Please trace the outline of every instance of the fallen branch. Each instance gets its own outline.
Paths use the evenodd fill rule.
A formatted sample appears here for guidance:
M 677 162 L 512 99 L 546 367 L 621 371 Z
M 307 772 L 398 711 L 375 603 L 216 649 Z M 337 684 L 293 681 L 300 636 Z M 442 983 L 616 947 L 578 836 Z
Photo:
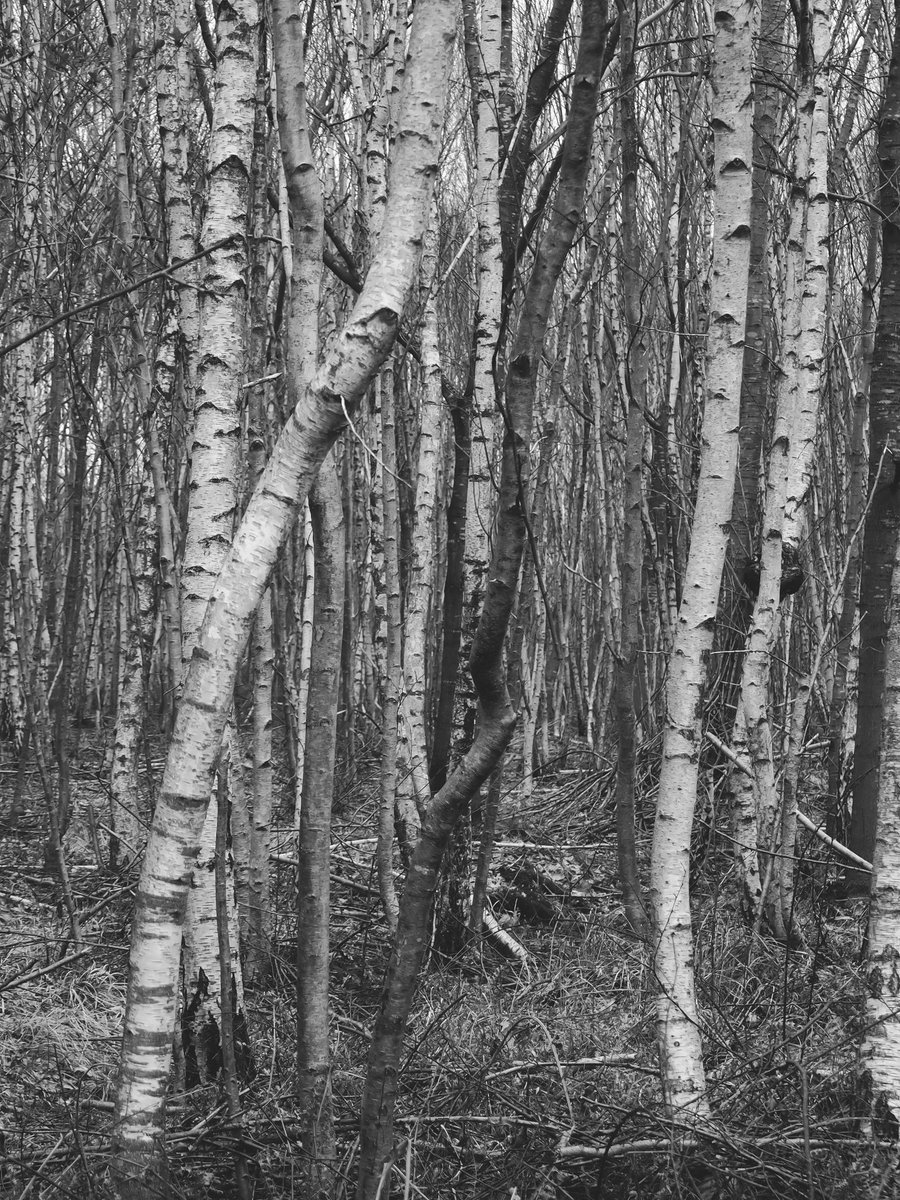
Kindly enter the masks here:
M 511 1067 L 487 1074 L 485 1080 L 494 1080 L 505 1076 L 536 1071 L 549 1068 L 585 1068 L 607 1066 L 627 1066 L 635 1070 L 642 1070 L 658 1076 L 658 1068 L 648 1067 L 639 1067 L 634 1064 L 635 1054 L 629 1053 L 604 1057 L 583 1058 L 575 1060 L 561 1060 L 558 1064 L 552 1060 L 514 1063 Z
M 586 1158 L 590 1159 L 619 1157 L 627 1154 L 663 1152 L 670 1153 L 673 1149 L 672 1139 L 647 1139 L 602 1146 L 594 1146 L 582 1144 L 575 1144 L 558 1147 L 556 1154 L 558 1159 Z M 677 1149 L 693 1149 L 699 1144 L 697 1139 L 689 1138 L 678 1143 Z
M 715 735 L 706 729 L 705 733 L 706 739 L 718 750 L 739 770 L 745 774 L 751 779 L 755 778 L 752 769 L 729 747 Z
M 485 909 L 482 916 L 482 924 L 485 938 L 495 944 L 500 953 L 523 964 L 527 963 L 528 955 L 524 946 L 506 930 L 501 927 L 494 916 Z
M 811 819 L 806 816 L 798 808 L 794 810 L 798 821 L 821 841 L 832 849 L 845 857 L 864 870 L 871 872 L 873 868 L 873 864 L 859 856 L 836 839 L 822 831 Z
M 42 968 L 31 971 L 0 984 L 0 993 L 50 973 L 83 957 L 88 953 L 88 949 L 81 949 Z
M 331 881 L 344 886 L 357 893 L 370 898 L 379 899 L 380 895 L 377 891 L 349 879 L 344 876 L 331 872 L 330 877 Z M 298 865 L 297 857 L 278 853 L 269 855 L 270 860 L 294 866 Z

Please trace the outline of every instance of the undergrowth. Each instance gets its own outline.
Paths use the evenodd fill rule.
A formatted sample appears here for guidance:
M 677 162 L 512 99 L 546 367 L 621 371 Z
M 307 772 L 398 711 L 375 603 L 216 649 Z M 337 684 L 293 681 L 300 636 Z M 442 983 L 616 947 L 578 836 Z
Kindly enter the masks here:
M 657 1063 L 654 989 L 644 949 L 629 933 L 617 895 L 610 771 L 590 764 L 538 782 L 527 807 L 513 790 L 504 805 L 498 867 L 524 866 L 555 882 L 552 921 L 540 925 L 502 916 L 528 954 L 521 965 L 484 944 L 454 963 L 432 957 L 420 986 L 402 1074 L 394 1174 L 396 1195 L 442 1200 L 681 1197 L 821 1200 L 898 1195 L 894 1148 L 864 1137 L 855 1059 L 862 1034 L 859 960 L 865 917 L 863 902 L 831 903 L 835 866 L 821 847 L 802 841 L 797 895 L 804 945 L 789 949 L 743 924 L 726 841 L 713 837 L 694 869 L 696 965 L 713 1120 L 701 1129 L 680 1130 L 664 1114 Z M 83 956 L 59 965 L 71 952 L 54 877 L 39 865 L 44 831 L 36 780 L 30 779 L 23 816 L 0 842 L 0 1194 L 13 1197 L 106 1197 L 113 1093 L 124 1002 L 133 877 L 113 875 L 94 859 L 86 838 L 71 863 L 85 941 Z M 241 1127 L 226 1119 L 223 1097 L 215 1085 L 170 1097 L 168 1147 L 174 1197 L 231 1197 L 236 1154 L 246 1159 L 257 1197 L 298 1196 L 297 1135 L 292 1088 L 294 1045 L 292 917 L 295 896 L 292 868 L 275 865 L 276 952 L 270 984 L 246 995 L 255 1072 L 243 1085 Z M 364 773 L 346 782 L 336 825 L 332 976 L 333 1083 L 344 1197 L 352 1197 L 358 1111 L 371 1028 L 389 951 L 372 872 L 372 790 Z M 98 771 L 85 769 L 75 782 L 85 803 L 104 804 Z M 15 768 L 0 768 L 0 818 L 7 813 Z

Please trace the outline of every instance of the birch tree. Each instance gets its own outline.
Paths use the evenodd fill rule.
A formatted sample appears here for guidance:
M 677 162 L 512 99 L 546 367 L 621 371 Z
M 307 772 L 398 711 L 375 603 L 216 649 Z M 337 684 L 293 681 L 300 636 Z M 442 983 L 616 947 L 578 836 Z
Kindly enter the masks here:
M 697 797 L 703 691 L 714 630 L 733 497 L 748 279 L 752 146 L 751 66 L 758 10 L 748 2 L 718 8 L 713 52 L 711 121 L 714 139 L 714 232 L 705 400 L 699 480 L 691 543 L 669 665 L 661 774 L 651 862 L 650 894 L 654 926 L 654 968 L 658 989 L 658 1028 L 666 1100 L 670 1109 L 702 1116 L 707 1112 L 706 1085 L 694 978 L 689 876 L 690 838 Z
M 439 0 L 420 0 L 413 18 L 383 230 L 363 290 L 343 328 L 330 341 L 314 370 L 321 260 L 321 200 L 315 172 L 305 145 L 302 70 L 303 28 L 299 14 L 287 8 L 276 15 L 275 58 L 279 78 L 280 131 L 294 225 L 292 287 L 288 327 L 288 388 L 294 407 L 244 515 L 212 593 L 187 676 L 149 840 L 136 902 L 121 1064 L 117 1088 L 113 1170 L 121 1196 L 148 1198 L 164 1186 L 164 1101 L 174 1021 L 179 949 L 191 868 L 197 852 L 238 663 L 276 557 L 328 449 L 389 353 L 418 267 L 440 147 L 450 46 L 455 34 L 452 8 Z
M 782 940 L 796 935 L 790 881 L 794 837 L 793 804 L 779 804 L 776 788 L 773 739 L 769 718 L 770 694 L 770 665 L 775 648 L 784 591 L 782 581 L 786 545 L 796 562 L 799 549 L 802 498 L 806 496 L 822 384 L 825 342 L 828 266 L 828 85 L 824 67 L 830 33 L 828 8 L 816 3 L 800 54 L 801 68 L 795 172 L 786 263 L 783 369 L 778 382 L 775 422 L 768 462 L 759 581 L 741 682 L 741 699 L 760 810 L 758 844 L 766 853 L 766 895 L 762 896 L 772 932 Z
M 256 104 L 259 11 L 254 1 L 222 9 L 217 24 L 217 60 L 207 172 L 207 206 L 200 244 L 210 246 L 227 238 L 229 243 L 208 254 L 203 263 L 198 356 L 195 369 L 196 397 L 190 457 L 190 501 L 181 576 L 182 669 L 187 670 L 198 642 L 205 609 L 229 548 L 236 517 L 242 446 L 239 404 L 247 366 L 247 237 L 252 200 L 250 186 Z M 215 890 L 215 872 L 225 870 L 229 885 L 228 899 L 233 927 L 229 938 L 239 1006 L 243 1001 L 232 875 L 217 854 L 218 804 L 209 804 L 187 905 L 184 969 L 186 994 L 185 1025 L 186 1056 L 202 1081 L 215 1077 L 220 1065 L 219 1007 L 221 1002 L 218 923 Z

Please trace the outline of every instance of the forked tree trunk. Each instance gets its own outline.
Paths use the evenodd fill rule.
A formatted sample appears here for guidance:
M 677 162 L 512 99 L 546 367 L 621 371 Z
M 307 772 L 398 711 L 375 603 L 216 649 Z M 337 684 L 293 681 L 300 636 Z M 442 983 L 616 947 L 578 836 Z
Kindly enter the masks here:
M 484 599 L 491 548 L 494 501 L 493 465 L 497 403 L 502 317 L 503 264 L 498 183 L 500 156 L 499 102 L 502 29 L 500 0 L 464 0 L 463 7 L 466 61 L 471 90 L 476 162 L 474 205 L 477 228 L 477 297 L 474 331 L 472 391 L 469 419 L 469 469 L 467 497 L 460 656 L 453 713 L 453 734 L 457 756 L 467 750 L 476 734 L 477 702 L 467 669 Z M 442 952 L 454 957 L 465 945 L 470 911 L 472 816 L 472 802 L 453 830 L 445 867 L 444 893 L 447 903 L 441 904 L 435 944 Z
M 670 661 L 659 795 L 652 853 L 650 893 L 654 925 L 654 968 L 658 986 L 658 1027 L 665 1096 L 669 1109 L 703 1117 L 708 1111 L 698 1009 L 694 985 L 689 876 L 690 841 L 697 797 L 703 694 L 711 648 L 729 528 L 737 457 L 741 375 L 748 278 L 752 148 L 751 65 L 758 12 L 754 4 L 744 1 L 718 7 L 712 71 L 713 99 L 715 218 L 707 359 L 707 384 L 698 490 L 690 549 Z
M 764 878 L 770 881 L 761 898 L 772 933 L 781 940 L 796 936 L 792 907 L 790 882 L 793 846 L 782 840 L 789 829 L 793 804 L 779 798 L 776 788 L 773 733 L 769 719 L 771 668 L 780 623 L 783 546 L 791 536 L 796 555 L 799 524 L 821 394 L 827 300 L 828 203 L 827 198 L 828 93 L 823 60 L 829 37 L 829 13 L 820 1 L 812 10 L 812 34 L 804 54 L 805 70 L 800 82 L 799 117 L 785 287 L 783 370 L 779 380 L 774 428 L 768 466 L 759 583 L 742 677 L 741 695 L 751 761 L 759 800 L 759 848 L 763 853 Z
M 328 449 L 391 351 L 408 294 L 416 277 L 438 163 L 451 45 L 456 31 L 453 8 L 441 0 L 419 0 L 413 20 L 384 229 L 363 290 L 342 330 L 330 340 L 321 364 L 315 370 L 322 227 L 321 195 L 309 151 L 302 76 L 304 24 L 293 7 L 276 0 L 274 33 L 281 139 L 294 223 L 294 270 L 289 314 L 288 385 L 293 408 L 240 525 L 214 589 L 188 674 L 154 817 L 136 903 L 121 1061 L 117 1089 L 112 1168 L 120 1195 L 131 1200 L 152 1200 L 164 1188 L 164 1102 L 175 1014 L 180 943 L 191 868 L 197 851 L 240 658 L 275 560 Z
M 555 206 L 536 256 L 513 344 L 505 392 L 507 420 L 504 439 L 495 538 L 484 605 L 469 662 L 480 705 L 480 720 L 474 743 L 433 800 L 423 822 L 422 835 L 414 851 L 400 907 L 398 932 L 394 942 L 383 997 L 372 1040 L 361 1108 L 358 1200 L 375 1200 L 390 1160 L 401 1051 L 418 975 L 428 942 L 431 910 L 440 866 L 454 825 L 503 756 L 517 719 L 507 687 L 503 653 L 526 540 L 525 513 L 529 475 L 529 454 L 535 389 L 553 296 L 566 257 L 582 219 L 598 92 L 603 68 L 607 29 L 605 6 L 586 0 Z

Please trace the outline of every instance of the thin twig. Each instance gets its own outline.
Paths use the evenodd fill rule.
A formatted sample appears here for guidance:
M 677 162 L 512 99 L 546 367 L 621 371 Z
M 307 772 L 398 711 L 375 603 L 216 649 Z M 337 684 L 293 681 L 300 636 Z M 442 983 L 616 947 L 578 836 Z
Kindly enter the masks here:
M 31 971 L 0 984 L 0 993 L 23 984 L 50 973 L 83 957 L 90 951 L 86 949 L 81 949 L 42 968 Z
M 0 348 L 0 359 L 21 345 L 42 335 L 63 322 L 134 292 L 146 284 L 160 278 L 168 276 L 173 272 L 202 258 L 232 241 L 234 234 L 220 240 L 189 258 L 184 259 L 144 276 L 139 280 L 113 292 L 101 296 L 72 309 L 68 310 Z
M 858 855 L 836 839 L 823 831 L 809 818 L 797 808 L 795 810 L 798 821 L 826 845 L 843 855 L 862 869 L 870 872 L 873 871 L 873 864 Z

